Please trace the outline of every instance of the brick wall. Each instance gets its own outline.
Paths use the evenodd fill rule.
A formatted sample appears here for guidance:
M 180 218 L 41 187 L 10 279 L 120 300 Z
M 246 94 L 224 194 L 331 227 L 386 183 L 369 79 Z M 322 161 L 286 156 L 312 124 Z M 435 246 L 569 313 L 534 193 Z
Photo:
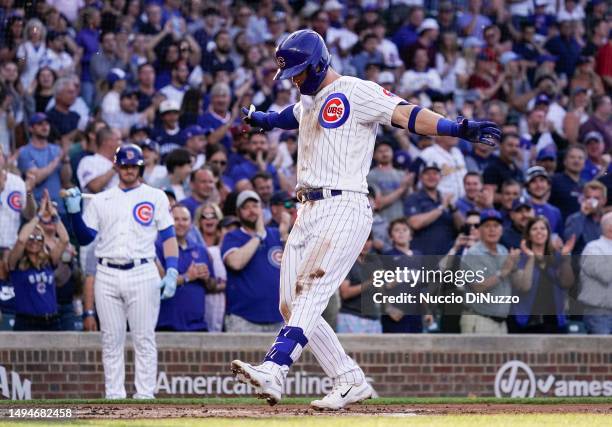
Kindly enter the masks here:
M 563 337 L 543 336 L 475 337 L 443 335 L 390 335 L 384 336 L 345 336 L 341 338 L 348 351 L 362 367 L 381 396 L 494 396 L 496 375 L 505 363 L 514 360 L 524 362 L 535 378 L 535 396 L 553 395 L 558 388 L 562 394 L 563 381 L 579 381 L 572 393 L 584 393 L 592 382 L 600 382 L 593 386 L 592 392 L 612 395 L 612 338 L 604 337 L 569 336 Z M 2 371 L 0 367 L 0 393 L 11 395 L 11 371 L 18 373 L 22 387 L 26 379 L 31 381 L 31 398 L 103 398 L 104 383 L 99 334 L 58 333 L 52 334 L 26 333 L 0 333 L 0 366 L 4 367 L 6 384 L 2 383 Z M 266 335 L 159 334 L 157 339 L 159 352 L 159 395 L 208 396 L 245 393 L 244 388 L 237 388 L 230 378 L 229 365 L 234 358 L 250 361 L 260 361 L 273 337 Z M 305 352 L 290 374 L 293 395 L 314 395 L 324 393 L 331 385 L 310 353 Z M 133 393 L 133 351 L 128 339 L 126 374 L 128 395 Z M 514 371 L 515 378 L 529 380 L 529 372 L 519 368 Z M 507 380 L 513 373 L 509 366 L 502 378 Z M 508 390 L 500 392 L 508 395 L 513 392 Z M 551 386 L 546 388 L 547 379 Z

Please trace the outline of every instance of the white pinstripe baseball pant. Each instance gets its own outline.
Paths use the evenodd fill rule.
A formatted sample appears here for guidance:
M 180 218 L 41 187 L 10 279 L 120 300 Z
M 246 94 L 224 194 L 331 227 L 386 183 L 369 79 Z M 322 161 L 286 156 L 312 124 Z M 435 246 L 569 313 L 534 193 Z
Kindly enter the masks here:
M 120 270 L 98 264 L 94 284 L 96 308 L 99 317 L 102 340 L 102 357 L 104 368 L 106 399 L 126 398 L 125 381 L 124 348 L 126 333 L 126 319 L 129 324 L 135 351 L 135 398 L 153 398 L 157 378 L 157 351 L 155 339 L 155 328 L 158 318 L 160 303 L 160 291 L 157 285 L 160 280 L 159 273 L 153 261 L 128 270 Z
M 307 338 L 310 349 L 326 374 L 338 384 L 350 384 L 361 383 L 365 378 L 362 370 L 344 351 L 334 331 L 321 316 L 329 300 L 348 274 L 364 245 L 370 232 L 372 223 L 372 212 L 365 194 L 344 191 L 341 195 L 317 201 L 305 203 L 298 212 L 298 217 L 286 244 L 282 259 L 280 309 L 288 326 L 300 327 Z M 292 357 L 295 361 L 300 355 L 293 353 Z

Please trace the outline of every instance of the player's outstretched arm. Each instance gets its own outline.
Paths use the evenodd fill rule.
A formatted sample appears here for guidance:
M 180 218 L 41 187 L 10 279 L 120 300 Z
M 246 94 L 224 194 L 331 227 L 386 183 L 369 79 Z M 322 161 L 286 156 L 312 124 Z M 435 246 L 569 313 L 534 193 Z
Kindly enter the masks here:
M 264 131 L 268 131 L 277 128 L 288 130 L 298 129 L 299 123 L 294 114 L 294 104 L 287 107 L 280 112 L 267 112 L 255 111 L 255 107 L 251 104 L 250 108 L 243 107 L 241 110 L 245 115 L 242 119 L 249 125 L 263 129 Z
M 486 121 L 469 120 L 459 117 L 455 123 L 428 109 L 411 104 L 399 104 L 394 110 L 392 118 L 392 123 L 397 126 L 408 129 L 412 133 L 435 136 L 436 135 L 458 137 L 474 143 L 482 143 L 487 145 L 494 146 L 498 143 L 501 137 L 501 131 L 494 122 Z

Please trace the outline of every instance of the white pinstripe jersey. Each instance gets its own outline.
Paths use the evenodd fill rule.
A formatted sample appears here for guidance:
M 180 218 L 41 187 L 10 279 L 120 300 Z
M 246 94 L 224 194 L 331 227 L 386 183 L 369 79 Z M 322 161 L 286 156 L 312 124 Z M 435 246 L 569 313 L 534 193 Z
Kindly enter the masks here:
M 87 226 L 98 232 L 98 241 L 95 251 L 95 256 L 99 258 L 108 258 L 113 262 L 122 263 L 144 258 L 151 259 L 155 258 L 155 242 L 159 231 L 175 224 L 170 214 L 168 199 L 164 192 L 142 183 L 139 187 L 126 191 L 118 187 L 96 194 L 85 209 L 83 219 Z
M 87 187 L 88 184 L 94 179 L 108 172 L 113 166 L 113 162 L 107 158 L 97 153 L 92 155 L 83 157 L 80 161 L 77 167 L 77 176 L 81 190 L 85 193 L 91 193 Z M 115 174 L 108 182 L 104 189 L 107 190 L 118 185 L 119 181 L 117 174 Z
M 3 190 L 0 194 L 0 247 L 7 248 L 12 248 L 16 242 L 21 218 L 21 210 L 25 207 L 26 199 L 26 189 L 25 184 L 21 177 L 12 173 L 7 172 L 6 182 Z
M 297 178 L 297 188 L 306 187 L 336 189 L 367 193 L 367 184 L 366 177 L 371 165 L 373 150 L 379 124 L 390 125 L 394 109 L 403 100 L 389 92 L 376 83 L 347 76 L 342 76 L 313 96 L 302 96 L 300 101 L 294 107 L 294 114 L 299 123 Z

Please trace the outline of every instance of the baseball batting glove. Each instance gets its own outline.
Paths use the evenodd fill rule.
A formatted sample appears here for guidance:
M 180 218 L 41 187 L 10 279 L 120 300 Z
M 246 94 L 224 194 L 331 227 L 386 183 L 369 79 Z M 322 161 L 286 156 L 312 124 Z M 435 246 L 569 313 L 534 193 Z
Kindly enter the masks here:
M 177 284 L 178 272 L 175 268 L 169 268 L 160 283 L 159 286 L 162 291 L 161 298 L 162 300 L 172 298 L 175 293 Z
M 241 108 L 242 113 L 245 114 L 243 121 L 249 125 L 254 127 L 258 127 L 265 131 L 273 129 L 268 120 L 268 113 L 263 112 L 259 111 L 255 111 L 254 105 L 251 105 L 249 109 L 245 107 Z
M 63 196 L 67 211 L 69 213 L 75 214 L 81 211 L 81 192 L 76 186 L 65 191 Z
M 473 143 L 480 143 L 495 147 L 501 138 L 501 131 L 495 122 L 488 121 L 483 121 L 469 120 L 462 117 L 457 117 L 458 129 L 458 137 Z

